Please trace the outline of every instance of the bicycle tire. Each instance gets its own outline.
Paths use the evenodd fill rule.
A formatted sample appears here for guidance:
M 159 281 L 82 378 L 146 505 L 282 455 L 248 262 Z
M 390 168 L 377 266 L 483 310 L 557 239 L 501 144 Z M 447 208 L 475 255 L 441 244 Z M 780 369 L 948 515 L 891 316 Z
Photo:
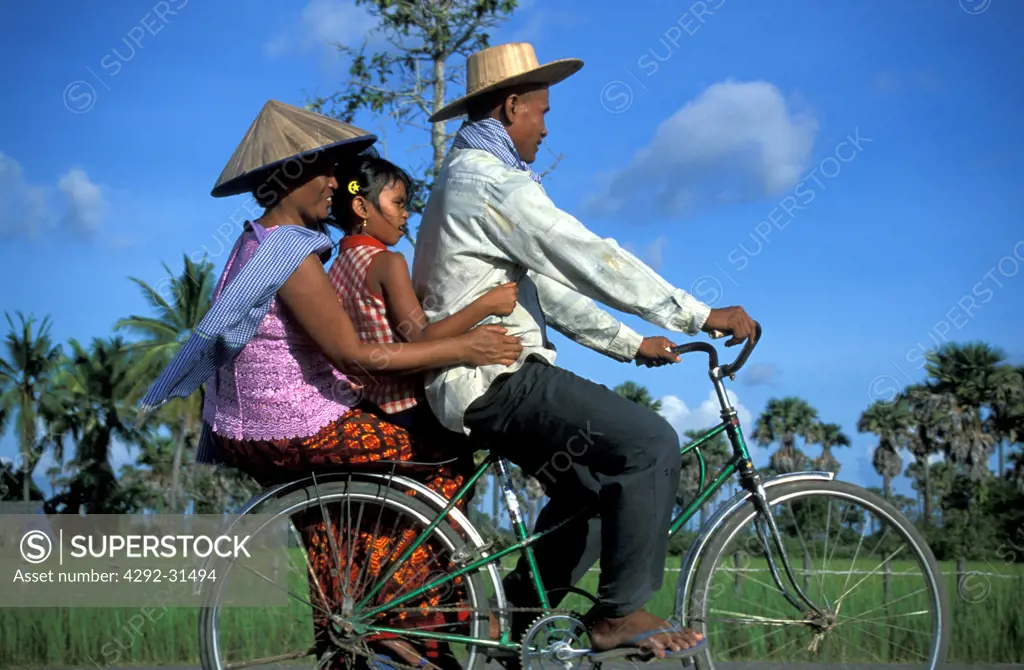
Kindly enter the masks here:
M 938 642 L 933 645 L 929 668 L 941 668 L 947 657 L 952 616 L 946 591 L 936 559 L 922 534 L 902 513 L 881 497 L 861 487 L 837 480 L 827 481 L 798 481 L 771 487 L 765 490 L 769 506 L 796 498 L 820 495 L 842 498 L 858 503 L 887 520 L 910 546 L 927 571 L 927 578 L 938 606 Z M 758 514 L 752 502 L 748 500 L 719 527 L 698 560 L 698 566 L 690 592 L 686 594 L 688 617 L 706 616 L 707 599 L 699 596 L 710 593 L 715 566 L 719 564 L 723 552 L 736 534 Z M 708 650 L 693 659 L 696 670 L 714 670 L 714 639 L 708 639 Z M 707 636 L 706 623 L 696 622 L 687 626 Z M 783 583 L 789 585 L 780 561 L 776 560 Z M 681 572 L 680 579 L 686 579 Z
M 249 513 L 278 516 L 285 515 L 289 516 L 307 509 L 316 509 L 321 504 L 335 504 L 347 498 L 361 502 L 377 501 L 404 514 L 410 514 L 425 526 L 437 518 L 436 510 L 418 500 L 382 483 L 372 483 L 361 481 L 328 481 L 315 486 L 309 485 L 288 490 L 280 495 L 265 501 Z M 214 603 L 201 608 L 199 619 L 200 659 L 204 670 L 225 670 L 218 649 L 218 615 L 216 597 L 226 580 L 219 577 L 210 596 Z M 483 638 L 488 637 L 490 607 L 480 570 L 466 574 L 467 595 L 471 600 L 474 614 L 471 631 L 472 637 Z M 466 543 L 447 522 L 443 520 L 428 536 L 427 541 L 440 537 L 441 543 L 452 555 L 466 548 Z M 484 651 L 473 645 L 466 645 L 468 657 L 462 666 L 468 670 L 480 670 L 486 660 Z

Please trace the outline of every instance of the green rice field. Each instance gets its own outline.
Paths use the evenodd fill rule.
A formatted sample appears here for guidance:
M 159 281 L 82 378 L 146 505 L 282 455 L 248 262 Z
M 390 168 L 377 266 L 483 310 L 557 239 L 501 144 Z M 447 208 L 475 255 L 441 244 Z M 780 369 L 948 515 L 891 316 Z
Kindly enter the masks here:
M 0 611 L 0 667 L 13 668 L 127 665 L 177 665 L 198 663 L 198 609 L 170 608 L 149 613 L 151 621 L 141 617 L 139 608 L 45 608 L 8 608 Z M 966 663 L 1024 663 L 1024 565 L 999 565 L 998 572 L 1015 578 L 991 578 L 975 575 L 959 591 L 954 573 L 945 577 L 953 619 L 949 660 Z M 909 616 L 925 602 L 907 595 L 921 586 L 906 584 L 906 579 L 891 578 L 888 608 L 882 608 L 883 581 L 881 575 L 870 575 L 843 603 L 847 613 L 875 620 L 884 613 L 899 625 L 868 624 L 843 629 L 844 649 L 860 649 L 865 660 L 898 661 L 908 647 L 920 649 L 920 642 L 914 643 L 915 630 L 927 624 L 926 618 Z M 239 608 L 222 611 L 222 629 L 231 633 L 224 643 L 232 649 L 245 649 L 249 659 L 305 648 L 309 643 L 311 628 L 300 615 L 303 605 L 295 603 L 296 612 L 283 608 Z M 828 639 L 810 656 L 793 636 L 807 637 L 805 626 L 754 628 L 715 624 L 709 631 L 716 657 L 722 660 L 840 660 Z M 787 615 L 788 604 L 774 590 L 767 575 L 736 580 L 734 574 L 718 573 L 713 589 L 715 610 L 770 617 Z M 667 572 L 664 585 L 649 605 L 653 612 L 667 617 L 672 610 L 677 572 Z M 845 575 L 825 577 L 825 591 L 833 596 L 844 591 Z M 592 592 L 596 588 L 597 574 L 591 571 L 580 586 Z M 983 562 L 967 565 L 969 571 L 993 573 L 993 566 Z M 582 599 L 573 595 L 560 606 L 583 608 Z M 812 597 L 818 592 L 819 583 L 813 580 L 807 589 Z M 941 564 L 942 572 L 955 573 L 955 564 Z M 894 574 L 910 566 L 893 563 Z M 671 557 L 669 567 L 678 567 L 679 558 Z

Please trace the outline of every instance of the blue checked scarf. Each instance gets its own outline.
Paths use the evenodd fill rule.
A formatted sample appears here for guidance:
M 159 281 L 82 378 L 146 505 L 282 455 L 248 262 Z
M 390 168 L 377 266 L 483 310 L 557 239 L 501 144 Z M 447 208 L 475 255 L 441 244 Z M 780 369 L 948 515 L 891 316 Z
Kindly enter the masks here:
M 299 226 L 281 226 L 268 233 L 259 224 L 247 223 L 256 235 L 259 245 L 251 258 L 224 289 L 182 348 L 152 385 L 141 402 L 140 418 L 153 412 L 172 398 L 186 398 L 197 390 L 223 366 L 231 363 L 254 336 L 279 289 L 306 257 L 332 247 L 332 241 L 327 235 Z M 197 453 L 197 462 L 220 463 L 209 426 L 205 422 Z
M 511 139 L 501 122 L 492 118 L 487 118 L 480 121 L 465 123 L 457 132 L 453 142 L 452 148 L 472 148 L 487 151 L 503 162 L 511 167 L 528 172 L 531 179 L 539 184 L 541 180 L 540 176 L 533 172 L 526 163 L 522 161 Z

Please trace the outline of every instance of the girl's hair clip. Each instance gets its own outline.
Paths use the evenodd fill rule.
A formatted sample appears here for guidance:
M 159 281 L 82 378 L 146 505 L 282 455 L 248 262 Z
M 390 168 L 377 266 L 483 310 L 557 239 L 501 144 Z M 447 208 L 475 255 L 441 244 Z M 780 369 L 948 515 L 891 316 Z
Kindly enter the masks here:
M 358 193 L 359 189 L 359 184 L 357 180 L 353 180 L 348 183 L 347 189 L 349 193 L 354 195 Z

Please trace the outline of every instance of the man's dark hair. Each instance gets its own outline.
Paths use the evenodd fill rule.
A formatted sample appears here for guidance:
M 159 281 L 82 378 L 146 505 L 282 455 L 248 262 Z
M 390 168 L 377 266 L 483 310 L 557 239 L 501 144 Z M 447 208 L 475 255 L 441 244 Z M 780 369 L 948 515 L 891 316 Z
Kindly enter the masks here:
M 475 122 L 491 117 L 495 109 L 503 106 L 506 99 L 511 95 L 515 94 L 520 96 L 546 88 L 543 84 L 528 83 L 499 89 L 482 95 L 468 102 L 466 106 L 467 110 L 467 117 L 470 122 Z

